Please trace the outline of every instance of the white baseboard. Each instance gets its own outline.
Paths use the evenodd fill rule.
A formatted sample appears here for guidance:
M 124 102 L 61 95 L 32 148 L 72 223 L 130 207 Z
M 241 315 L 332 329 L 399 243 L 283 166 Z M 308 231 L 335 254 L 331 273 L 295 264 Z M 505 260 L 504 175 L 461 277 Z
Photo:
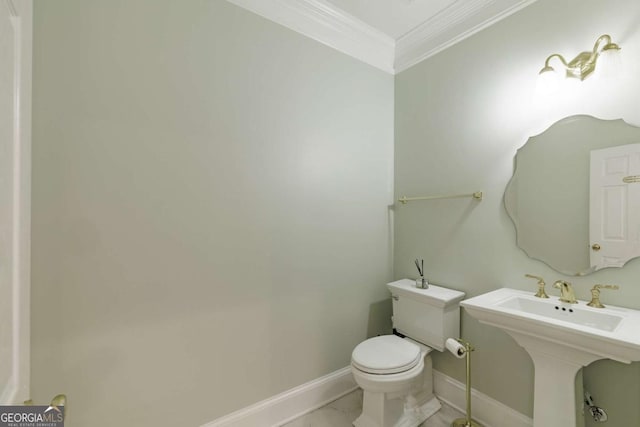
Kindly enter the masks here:
M 264 426 L 277 427 L 327 404 L 357 389 L 350 367 L 346 367 L 332 373 L 217 419 L 200 427 L 251 427 Z M 533 420 L 496 400 L 472 388 L 472 417 L 486 427 L 533 427 Z M 464 413 L 466 409 L 466 385 L 434 369 L 434 393 L 441 400 Z
M 472 418 L 476 420 L 486 427 L 529 427 L 533 426 L 533 422 L 532 418 L 528 417 L 496 400 L 472 388 L 471 393 L 471 400 Z M 434 369 L 434 392 L 439 399 L 462 412 L 466 413 L 466 385 Z
M 276 427 L 323 406 L 355 390 L 357 387 L 349 366 L 327 375 L 299 386 L 215 420 L 200 427 L 248 427 L 267 426 Z

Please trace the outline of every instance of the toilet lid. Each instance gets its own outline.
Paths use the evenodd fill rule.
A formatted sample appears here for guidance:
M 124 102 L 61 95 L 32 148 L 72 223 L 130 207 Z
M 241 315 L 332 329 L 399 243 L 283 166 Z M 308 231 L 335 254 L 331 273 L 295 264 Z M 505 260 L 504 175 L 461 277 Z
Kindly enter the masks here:
M 371 338 L 361 343 L 353 350 L 352 357 L 352 365 L 361 371 L 374 374 L 392 374 L 406 371 L 414 367 L 419 363 L 421 355 L 421 349 L 416 345 L 395 335 L 387 335 Z

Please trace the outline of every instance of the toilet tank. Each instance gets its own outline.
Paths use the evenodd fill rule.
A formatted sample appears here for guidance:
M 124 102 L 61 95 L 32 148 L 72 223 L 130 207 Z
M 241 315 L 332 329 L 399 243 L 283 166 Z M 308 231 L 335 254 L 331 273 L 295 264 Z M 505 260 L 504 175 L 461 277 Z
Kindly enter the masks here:
M 414 280 L 404 279 L 386 284 L 392 295 L 393 313 L 392 321 L 394 329 L 403 335 L 440 351 L 444 351 L 446 338 L 458 338 L 460 333 L 460 320 L 459 303 L 464 297 L 465 293 L 429 284 L 428 289 L 421 289 L 417 288 Z

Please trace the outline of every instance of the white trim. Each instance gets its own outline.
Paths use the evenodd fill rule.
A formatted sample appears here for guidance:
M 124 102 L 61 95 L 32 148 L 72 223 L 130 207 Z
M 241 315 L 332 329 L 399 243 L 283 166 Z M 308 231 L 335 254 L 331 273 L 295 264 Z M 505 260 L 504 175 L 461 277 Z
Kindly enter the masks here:
M 12 239 L 13 262 L 12 267 L 12 302 L 13 310 L 12 333 L 13 346 L 11 379 L 2 392 L 0 404 L 18 404 L 29 399 L 30 367 L 30 244 L 31 154 L 31 60 L 32 38 L 32 0 L 23 0 L 16 5 L 12 0 L 5 0 L 14 32 L 14 87 L 13 160 Z
M 357 389 L 350 367 L 346 367 L 337 371 L 217 419 L 200 427 L 243 427 L 268 426 L 273 427 L 280 426 L 327 404 Z M 472 389 L 472 417 L 486 427 L 533 427 L 533 419 L 526 416 L 479 391 Z M 464 413 L 466 409 L 466 385 L 434 369 L 433 374 L 435 395 L 444 402 Z
M 396 44 L 394 68 L 396 73 L 403 71 L 424 60 L 490 26 L 538 0 L 472 0 L 464 2 L 457 1 L 397 40 Z
M 323 0 L 226 0 L 232 3 L 307 36 L 317 41 L 391 74 L 396 74 L 428 58 L 533 3 L 538 0 L 460 0 L 456 1 L 411 31 L 396 39 Z
M 335 7 L 319 0 L 226 0 L 232 3 L 282 25 L 342 52 L 389 73 L 393 73 L 393 66 L 395 43 L 393 38 Z
M 357 389 L 350 367 L 346 367 L 327 375 L 247 407 L 217 419 L 200 427 L 234 427 L 279 426 L 325 405 Z
M 503 426 L 516 427 L 529 427 L 533 426 L 533 419 L 524 415 L 517 411 L 492 398 L 487 395 L 472 388 L 471 393 L 471 410 L 472 418 L 486 427 L 499 427 Z M 434 383 L 434 392 L 439 399 L 462 412 L 466 413 L 466 385 L 436 370 L 433 371 Z

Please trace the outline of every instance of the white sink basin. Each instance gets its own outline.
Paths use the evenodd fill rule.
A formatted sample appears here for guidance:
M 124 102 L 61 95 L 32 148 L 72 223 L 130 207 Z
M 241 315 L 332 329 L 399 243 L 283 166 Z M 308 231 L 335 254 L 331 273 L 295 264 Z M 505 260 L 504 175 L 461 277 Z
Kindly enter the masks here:
M 593 309 L 588 306 L 584 307 L 562 303 L 556 300 L 542 299 L 528 295 L 524 296 L 513 296 L 498 304 L 499 307 L 517 312 L 525 313 L 530 315 L 539 316 L 541 321 L 549 321 L 554 320 L 571 323 L 575 326 L 582 326 L 610 332 L 615 330 L 620 324 L 623 318 L 619 313 L 614 313 L 604 312 L 600 309 Z
M 508 332 L 513 332 L 537 338 L 588 353 L 596 359 L 608 358 L 626 363 L 640 360 L 640 311 L 607 305 L 604 309 L 588 307 L 585 301 L 579 301 L 578 305 L 560 302 L 558 297 L 552 296 L 548 299 L 534 298 L 533 293 L 507 288 L 503 288 L 462 301 L 461 304 L 469 314 L 483 323 L 498 327 Z
M 608 305 L 602 309 L 587 306 L 585 300 L 574 304 L 560 302 L 558 297 L 553 296 L 548 299 L 536 298 L 533 293 L 507 288 L 503 288 L 465 300 L 460 303 L 469 314 L 481 322 L 502 329 L 514 338 L 518 344 L 525 348 L 533 360 L 535 369 L 534 412 L 534 427 L 562 427 L 583 425 L 583 420 L 577 419 L 575 411 L 577 396 L 583 395 L 580 389 L 577 394 L 574 386 L 576 375 L 582 367 L 600 359 L 610 359 L 626 363 L 640 360 L 640 311 Z

